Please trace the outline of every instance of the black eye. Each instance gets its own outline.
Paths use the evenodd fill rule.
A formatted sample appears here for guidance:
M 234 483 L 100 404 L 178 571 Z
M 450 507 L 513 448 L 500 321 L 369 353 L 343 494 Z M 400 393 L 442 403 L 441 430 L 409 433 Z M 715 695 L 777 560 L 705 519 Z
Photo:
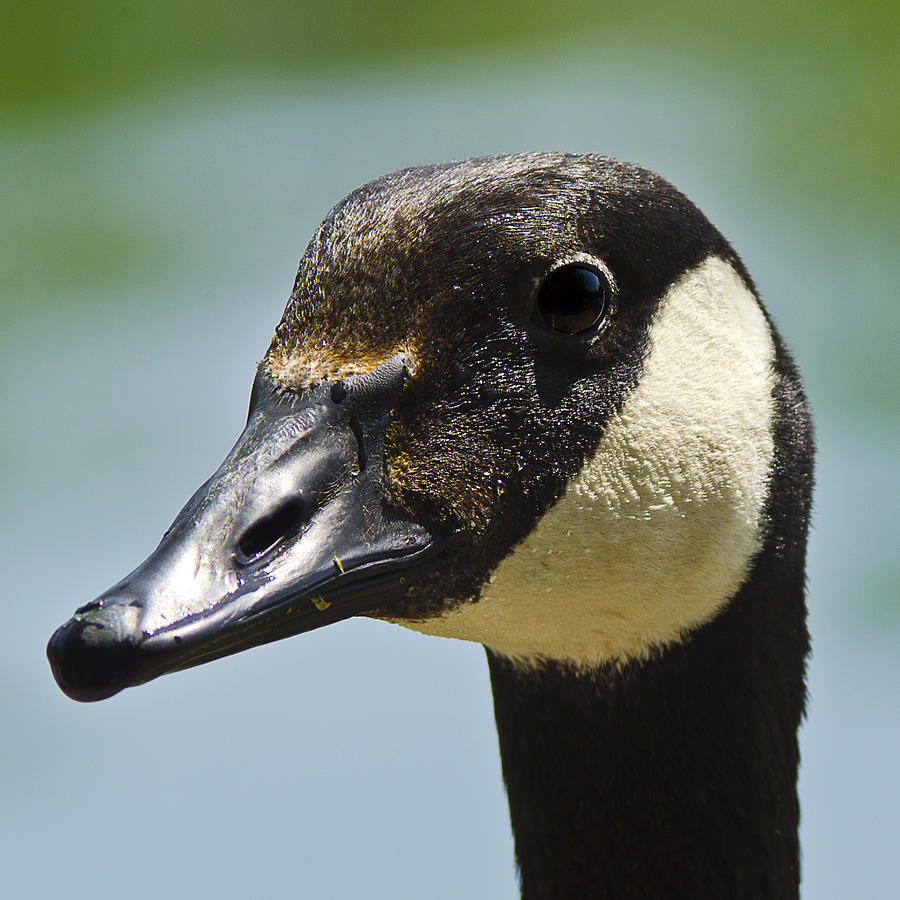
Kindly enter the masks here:
M 553 330 L 569 334 L 578 334 L 588 330 L 598 323 L 605 313 L 608 303 L 608 283 L 605 277 L 594 269 L 578 264 L 572 264 L 556 270 L 547 277 L 539 291 L 537 308 L 544 322 Z

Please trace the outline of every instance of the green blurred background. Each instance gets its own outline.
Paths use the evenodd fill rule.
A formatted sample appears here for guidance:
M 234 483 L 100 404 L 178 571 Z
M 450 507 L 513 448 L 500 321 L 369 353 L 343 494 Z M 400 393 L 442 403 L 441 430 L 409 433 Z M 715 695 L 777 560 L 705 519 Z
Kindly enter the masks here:
M 0 430 L 1 539 L 6 552 L 0 750 L 0 882 L 25 897 L 281 896 L 514 897 L 515 876 L 484 664 L 478 648 L 414 636 L 375 623 L 355 622 L 173 676 L 94 707 L 77 707 L 57 694 L 41 656 L 50 630 L 146 556 L 180 505 L 217 464 L 240 429 L 253 368 L 268 343 L 306 239 L 331 205 L 359 183 L 400 166 L 489 153 L 542 148 L 609 153 L 657 168 L 697 202 L 740 251 L 807 379 L 820 445 L 816 518 L 810 554 L 810 602 L 815 651 L 810 671 L 811 713 L 803 733 L 804 897 L 893 897 L 900 874 L 895 847 L 900 827 L 898 685 L 900 622 L 896 471 L 900 448 L 898 259 L 900 7 L 896 2 L 726 5 L 699 0 L 658 4 L 508 2 L 432 6 L 396 0 L 344 3 L 54 2 L 5 8 L 0 26 L 0 355 L 3 421 Z
M 807 190 L 820 191 L 826 179 L 833 190 L 870 208 L 888 209 L 897 201 L 900 176 L 897 165 L 898 5 L 888 0 L 865 0 L 855 4 L 833 0 L 812 4 L 773 0 L 737 5 L 698 0 L 661 4 L 571 3 L 562 5 L 544 0 L 503 0 L 490 4 L 473 0 L 443 5 L 395 1 L 214 3 L 207 0 L 159 0 L 155 2 L 52 2 L 19 6 L 3 14 L 4 51 L 0 58 L 0 108 L 5 114 L 65 113 L 77 115 L 133 100 L 144 92 L 178 95 L 188 86 L 224 78 L 342 78 L 347 71 L 456 60 L 489 59 L 510 52 L 525 53 L 538 60 L 570 50 L 588 63 L 625 44 L 651 60 L 673 60 L 728 87 L 750 86 L 760 119 L 757 140 L 749 152 L 756 164 Z

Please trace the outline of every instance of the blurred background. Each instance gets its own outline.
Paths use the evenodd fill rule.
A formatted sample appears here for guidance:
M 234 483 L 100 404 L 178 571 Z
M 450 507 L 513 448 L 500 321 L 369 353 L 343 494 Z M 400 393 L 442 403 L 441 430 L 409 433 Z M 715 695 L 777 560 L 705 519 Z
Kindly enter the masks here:
M 51 630 L 146 557 L 186 498 L 214 470 L 242 428 L 252 375 L 280 315 L 304 244 L 333 203 L 362 182 L 402 166 L 498 152 L 551 148 L 613 155 L 657 169 L 692 197 L 742 254 L 806 378 L 819 436 L 818 485 L 809 572 L 813 656 L 801 778 L 804 898 L 897 897 L 900 824 L 900 630 L 897 463 L 900 456 L 898 253 L 898 3 L 764 0 L 738 8 L 700 0 L 655 5 L 507 0 L 429 6 L 412 0 L 217 2 L 210 0 L 50 0 L 3 11 L 0 69 L 0 448 L 3 629 L 0 648 L 0 879 L 5 896 L 37 898 L 275 897 L 514 898 L 518 893 L 485 664 L 480 648 L 357 620 L 172 676 L 96 705 L 75 705 L 55 689 L 42 653 Z

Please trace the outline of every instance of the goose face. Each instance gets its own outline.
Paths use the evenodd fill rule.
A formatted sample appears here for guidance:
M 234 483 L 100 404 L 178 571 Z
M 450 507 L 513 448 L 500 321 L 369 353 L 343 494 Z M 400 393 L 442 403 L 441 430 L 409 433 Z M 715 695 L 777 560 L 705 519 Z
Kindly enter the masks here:
M 534 153 L 397 172 L 359 189 L 336 207 L 318 230 L 302 258 L 289 303 L 256 377 L 246 430 L 220 468 L 189 502 L 147 562 L 54 633 L 48 651 L 58 682 L 75 699 L 97 699 L 161 674 L 358 614 L 371 614 L 429 632 L 479 640 L 512 655 L 589 661 L 640 654 L 710 617 L 740 584 L 759 541 L 771 447 L 771 334 L 741 265 L 726 242 L 690 202 L 654 174 L 607 159 Z
M 214 475 L 189 499 L 149 559 L 95 601 L 81 608 L 52 637 L 47 650 L 59 684 L 75 700 L 96 700 L 152 678 L 377 607 L 384 594 L 405 583 L 410 569 L 420 574 L 443 541 L 438 528 L 393 515 L 381 505 L 382 438 L 385 418 L 405 375 L 402 361 L 392 358 L 368 374 L 293 397 L 279 393 L 263 370 L 256 377 L 245 431 Z

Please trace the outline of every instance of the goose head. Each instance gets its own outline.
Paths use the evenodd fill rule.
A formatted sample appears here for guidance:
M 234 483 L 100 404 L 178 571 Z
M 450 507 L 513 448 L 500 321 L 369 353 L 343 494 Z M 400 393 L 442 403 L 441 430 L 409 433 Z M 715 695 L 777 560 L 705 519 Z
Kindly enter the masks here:
M 602 157 L 528 153 L 404 170 L 367 184 L 336 205 L 304 252 L 283 318 L 255 376 L 246 428 L 220 467 L 186 504 L 149 558 L 56 631 L 47 649 L 60 688 L 77 700 L 97 700 L 155 677 L 356 615 L 374 616 L 429 633 L 474 640 L 525 666 L 551 660 L 585 668 L 646 658 L 717 616 L 745 582 L 772 525 L 768 502 L 775 459 L 777 339 L 733 249 L 695 206 L 663 179 L 644 169 Z

